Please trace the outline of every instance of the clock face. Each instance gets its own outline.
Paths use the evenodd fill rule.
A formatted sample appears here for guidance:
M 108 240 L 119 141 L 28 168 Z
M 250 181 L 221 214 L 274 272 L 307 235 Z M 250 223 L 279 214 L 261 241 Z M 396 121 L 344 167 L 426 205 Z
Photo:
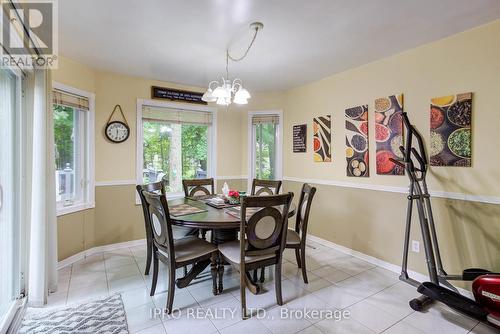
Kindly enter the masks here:
M 113 121 L 113 122 L 108 123 L 105 130 L 106 137 L 111 141 L 116 143 L 120 143 L 123 142 L 128 139 L 130 132 L 130 130 L 128 126 L 122 122 L 117 121 Z

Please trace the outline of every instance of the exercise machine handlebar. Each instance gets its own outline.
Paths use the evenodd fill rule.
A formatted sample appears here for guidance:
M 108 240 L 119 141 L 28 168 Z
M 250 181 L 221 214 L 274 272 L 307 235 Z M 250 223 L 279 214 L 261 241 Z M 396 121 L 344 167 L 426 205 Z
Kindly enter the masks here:
M 415 171 L 414 166 L 412 160 L 412 156 L 415 158 L 419 165 L 419 168 L 416 170 L 420 172 L 426 172 L 428 163 L 424 143 L 421 135 L 410 122 L 406 112 L 402 112 L 402 117 L 406 132 L 406 138 L 405 149 L 402 145 L 400 148 L 403 153 L 405 163 L 409 165 L 411 171 Z M 418 151 L 412 144 L 413 137 L 415 137 L 417 141 L 418 147 Z

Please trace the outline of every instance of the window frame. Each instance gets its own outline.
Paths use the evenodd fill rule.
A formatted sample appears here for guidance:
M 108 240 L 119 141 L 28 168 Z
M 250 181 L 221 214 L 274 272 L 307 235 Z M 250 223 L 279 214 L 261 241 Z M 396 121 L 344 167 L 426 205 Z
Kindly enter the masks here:
M 25 182 L 24 150 L 25 140 L 24 126 L 26 118 L 23 112 L 24 104 L 24 74 L 19 68 L 5 68 L 4 70 L 14 76 L 15 80 L 15 108 L 12 122 L 13 140 L 12 152 L 14 160 L 12 173 L 14 177 L 13 184 L 14 191 L 13 194 L 12 217 L 14 222 L 13 231 L 13 251 L 12 255 L 13 263 L 12 272 L 13 276 L 13 292 L 15 296 L 4 314 L 0 314 L 0 333 L 8 328 L 25 300 L 22 296 L 25 289 L 24 280 L 24 276 L 25 266 L 23 260 L 25 256 L 25 243 L 22 237 L 25 233 L 24 216 L 23 204 L 22 199 L 25 194 L 22 190 Z M 5 191 L 2 186 L 0 190 L 1 201 L 3 202 L 6 195 Z
M 281 180 L 283 175 L 283 110 L 264 110 L 262 111 L 249 111 L 248 114 L 248 175 L 247 190 L 250 194 L 253 180 L 255 177 L 255 142 L 256 138 L 254 128 L 252 121 L 253 116 L 260 115 L 273 115 L 278 116 L 279 122 L 276 128 L 276 159 L 275 180 Z
M 207 169 L 207 178 L 214 178 L 215 181 L 217 158 L 217 108 L 210 107 L 202 105 L 195 105 L 184 103 L 160 101 L 149 99 L 137 99 L 136 120 L 136 184 L 143 184 L 143 119 L 142 115 L 143 107 L 145 106 L 185 110 L 190 111 L 208 112 L 212 114 L 212 124 L 208 128 L 208 135 L 207 142 L 208 146 Z M 169 199 L 184 198 L 184 192 L 177 192 L 175 193 L 167 193 L 167 198 Z M 140 198 L 136 192 L 136 206 L 141 204 Z
M 74 95 L 78 95 L 87 98 L 89 102 L 89 108 L 88 112 L 83 112 L 81 118 L 82 122 L 80 127 L 82 131 L 83 139 L 80 143 L 80 147 L 84 157 L 81 162 L 82 177 L 85 181 L 83 192 L 83 200 L 68 206 L 63 206 L 61 201 L 56 203 L 56 212 L 58 217 L 64 215 L 93 208 L 95 208 L 95 94 L 54 81 L 52 83 L 52 89 L 57 89 Z M 51 99 L 51 107 L 53 103 Z

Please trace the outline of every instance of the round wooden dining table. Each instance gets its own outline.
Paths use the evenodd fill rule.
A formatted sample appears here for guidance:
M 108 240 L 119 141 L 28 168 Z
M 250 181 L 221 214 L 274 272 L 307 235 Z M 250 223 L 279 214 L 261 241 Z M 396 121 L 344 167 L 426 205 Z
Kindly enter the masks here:
M 169 215 L 173 225 L 210 230 L 214 231 L 214 238 L 211 240 L 216 244 L 237 239 L 236 238 L 240 223 L 240 218 L 225 212 L 224 208 L 221 209 L 212 207 L 201 200 L 198 200 L 190 198 L 181 198 L 168 201 L 169 207 L 185 204 L 206 210 L 203 212 L 179 216 Z M 295 205 L 291 203 L 288 214 L 289 218 L 295 215 Z
M 184 198 L 169 200 L 168 203 L 169 207 L 185 204 L 199 208 L 205 211 L 202 212 L 177 216 L 170 214 L 170 219 L 173 225 L 195 228 L 212 231 L 211 243 L 218 244 L 230 241 L 236 240 L 240 226 L 240 218 L 226 212 L 225 208 L 215 208 L 207 204 L 203 201 L 192 198 L 186 197 Z M 208 266 L 208 262 L 201 262 L 194 265 L 188 273 L 183 277 L 176 280 L 177 287 L 182 288 L 186 287 L 194 279 Z M 248 289 L 254 293 L 259 293 L 260 289 L 255 283 L 250 280 L 247 283 Z M 221 272 L 219 272 L 219 287 L 213 288 L 220 293 L 222 288 L 223 263 L 220 263 Z M 290 206 L 288 216 L 289 218 L 295 216 L 296 206 L 292 203 Z

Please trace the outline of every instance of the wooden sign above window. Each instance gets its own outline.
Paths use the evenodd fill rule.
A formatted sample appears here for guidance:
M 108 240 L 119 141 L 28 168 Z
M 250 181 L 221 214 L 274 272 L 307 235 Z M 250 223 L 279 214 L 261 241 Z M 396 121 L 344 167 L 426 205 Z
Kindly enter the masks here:
M 207 103 L 201 99 L 203 95 L 203 93 L 168 88 L 155 86 L 152 86 L 151 95 L 153 99 L 162 99 L 174 101 L 178 101 L 191 103 L 202 104 L 206 105 Z

